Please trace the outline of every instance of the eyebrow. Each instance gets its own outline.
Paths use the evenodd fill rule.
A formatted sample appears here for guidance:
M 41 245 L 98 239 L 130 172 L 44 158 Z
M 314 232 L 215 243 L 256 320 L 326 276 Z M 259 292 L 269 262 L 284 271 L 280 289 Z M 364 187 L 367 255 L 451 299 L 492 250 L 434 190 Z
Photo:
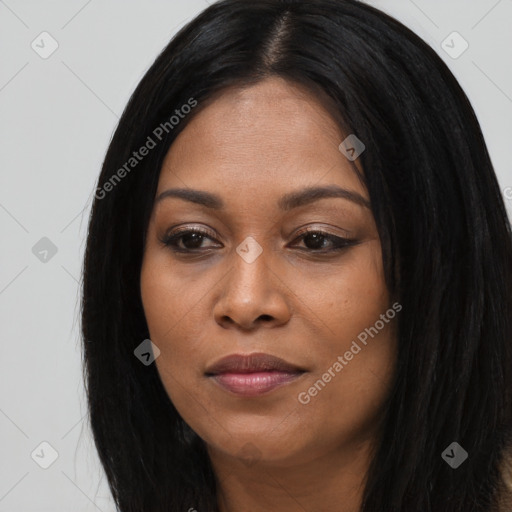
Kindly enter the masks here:
M 281 210 L 286 211 L 303 206 L 324 198 L 340 198 L 348 200 L 371 210 L 371 205 L 369 201 L 357 192 L 345 189 L 335 185 L 308 187 L 298 191 L 287 193 L 278 200 L 278 205 Z M 187 188 L 176 188 L 166 190 L 159 194 L 156 199 L 155 204 L 166 198 L 174 197 L 204 206 L 211 209 L 218 210 L 224 208 L 225 204 L 221 197 L 215 194 L 209 192 Z

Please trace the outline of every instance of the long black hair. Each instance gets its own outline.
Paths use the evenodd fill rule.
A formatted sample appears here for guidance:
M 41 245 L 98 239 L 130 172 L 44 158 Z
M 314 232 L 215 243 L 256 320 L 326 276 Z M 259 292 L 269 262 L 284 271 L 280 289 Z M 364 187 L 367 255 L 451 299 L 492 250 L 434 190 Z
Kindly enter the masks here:
M 403 307 L 399 317 L 397 367 L 376 452 L 369 468 L 362 512 L 473 512 L 494 510 L 504 451 L 512 439 L 512 234 L 505 206 L 478 121 L 463 89 L 437 54 L 410 30 L 389 15 L 356 0 L 224 0 L 210 6 L 179 31 L 145 74 L 126 106 L 105 156 L 91 213 L 83 271 L 82 318 L 84 373 L 91 425 L 96 447 L 116 504 L 121 512 L 217 511 L 215 478 L 202 440 L 181 419 L 165 391 L 154 364 L 145 366 L 133 352 L 149 335 L 140 296 L 140 273 L 146 233 L 163 159 L 178 134 L 201 108 L 229 86 L 246 87 L 272 75 L 307 86 L 312 93 L 327 96 L 334 106 L 331 113 L 346 133 L 354 133 L 367 147 L 359 157 L 382 245 L 387 286 Z M 454 470 L 441 455 L 455 441 L 469 454 L 464 463 Z M 133 156 L 143 146 L 152 146 L 145 156 Z

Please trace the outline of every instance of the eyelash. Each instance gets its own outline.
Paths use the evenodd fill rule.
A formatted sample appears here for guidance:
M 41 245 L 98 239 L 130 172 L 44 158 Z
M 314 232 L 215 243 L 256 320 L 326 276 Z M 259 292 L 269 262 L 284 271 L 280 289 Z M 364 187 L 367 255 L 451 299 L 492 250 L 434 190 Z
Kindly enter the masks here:
M 357 240 L 344 238 L 316 229 L 306 229 L 299 233 L 294 241 L 312 234 L 320 235 L 321 237 L 332 241 L 335 246 L 329 249 L 313 249 L 301 248 L 301 250 L 314 254 L 329 254 L 346 249 L 357 244 Z M 165 236 L 160 241 L 166 246 L 176 253 L 189 254 L 197 254 L 201 252 L 205 252 L 205 249 L 198 248 L 194 249 L 185 249 L 177 247 L 177 242 L 186 235 L 193 234 L 197 234 L 210 239 L 214 240 L 210 233 L 205 230 L 197 228 L 189 228 L 178 230 Z

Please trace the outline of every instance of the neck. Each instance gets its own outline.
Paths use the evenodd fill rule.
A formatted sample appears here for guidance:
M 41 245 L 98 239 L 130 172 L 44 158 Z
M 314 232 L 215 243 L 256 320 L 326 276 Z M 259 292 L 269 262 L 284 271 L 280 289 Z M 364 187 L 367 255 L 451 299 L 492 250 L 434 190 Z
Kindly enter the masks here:
M 218 507 L 220 512 L 233 512 L 237 511 L 266 512 L 270 510 L 278 510 L 282 512 L 303 512 L 308 509 L 323 512 L 335 510 L 339 512 L 356 512 L 360 510 L 366 477 L 371 455 L 371 442 L 365 441 L 352 445 L 349 449 L 345 446 L 313 458 L 306 456 L 285 462 L 275 463 L 259 460 L 249 465 L 231 456 L 208 449 L 217 480 Z

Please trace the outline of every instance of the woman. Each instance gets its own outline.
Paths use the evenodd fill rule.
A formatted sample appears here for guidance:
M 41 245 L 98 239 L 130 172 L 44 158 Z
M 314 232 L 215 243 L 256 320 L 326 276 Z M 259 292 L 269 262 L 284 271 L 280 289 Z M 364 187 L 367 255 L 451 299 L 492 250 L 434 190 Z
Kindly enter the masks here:
M 91 215 L 84 268 L 83 308 L 84 367 L 92 432 L 116 503 L 121 511 L 322 511 L 465 512 L 509 510 L 512 392 L 512 241 L 510 225 L 478 121 L 463 90 L 434 51 L 401 23 L 376 9 L 353 0 L 224 0 L 209 7 L 177 34 L 146 73 L 126 106 L 105 158 Z

